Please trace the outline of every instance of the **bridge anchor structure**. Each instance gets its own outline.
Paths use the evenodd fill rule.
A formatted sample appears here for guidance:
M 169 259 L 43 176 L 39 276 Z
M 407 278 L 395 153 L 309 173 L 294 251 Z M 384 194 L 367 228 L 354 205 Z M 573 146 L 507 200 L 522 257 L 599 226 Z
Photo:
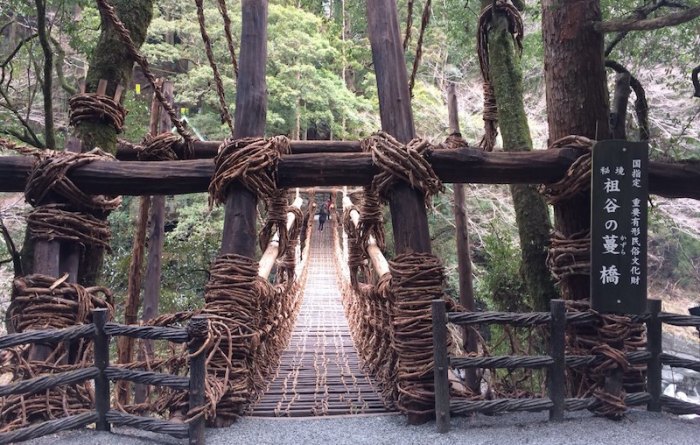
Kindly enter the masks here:
M 81 154 L 31 152 L 29 156 L 0 157 L 0 191 L 24 191 L 28 202 L 43 212 L 53 208 L 53 219 L 37 231 L 33 274 L 15 279 L 10 321 L 20 337 L 0 338 L 0 348 L 13 350 L 0 356 L 0 370 L 10 369 L 12 384 L 0 386 L 0 428 L 25 429 L 24 433 L 0 437 L 0 443 L 49 431 L 71 427 L 50 422 L 60 413 L 71 415 L 91 410 L 95 396 L 90 384 L 76 383 L 75 373 L 95 355 L 91 340 L 98 338 L 101 365 L 84 375 L 99 375 L 99 428 L 122 422 L 184 434 L 183 423 L 226 427 L 241 416 L 314 416 L 401 411 L 412 424 L 435 418 L 434 349 L 446 351 L 449 335 L 434 345 L 431 305 L 444 302 L 448 320 L 463 320 L 476 314 L 460 310 L 444 293 L 445 270 L 433 252 L 425 202 L 444 189 L 443 183 L 554 183 L 568 176 L 588 153 L 580 147 L 565 145 L 530 153 L 485 153 L 460 142 L 450 148 L 416 137 L 395 0 L 367 0 L 369 34 L 383 130 L 361 141 L 301 142 L 266 135 L 267 0 L 242 1 L 242 29 L 235 121 L 230 138 L 214 143 L 195 142 L 178 118 L 107 0 L 97 0 L 104 19 L 110 20 L 154 87 L 157 98 L 179 132 L 145 140 L 144 147 L 118 149 L 117 157 L 130 160 L 151 148 L 169 152 L 162 160 L 147 162 L 119 160 L 86 146 Z M 93 309 L 104 308 L 103 318 L 113 317 L 114 303 L 110 290 L 79 283 L 79 270 L 88 263 L 77 254 L 88 246 L 100 250 L 110 245 L 105 216 L 120 204 L 115 195 L 160 195 L 209 191 L 211 203 L 225 206 L 221 248 L 212 265 L 201 308 L 157 316 L 140 324 L 116 328 L 92 318 Z M 146 385 L 169 384 L 175 388 L 151 391 L 144 403 L 110 407 L 107 354 L 109 333 L 151 340 L 155 335 L 180 344 L 163 355 L 116 363 L 109 376 Z M 332 224 L 323 232 L 313 229 L 314 197 L 305 202 L 288 187 L 363 186 L 363 197 L 354 203 L 344 195 L 343 237 Z M 664 357 L 659 346 L 642 355 L 612 347 L 574 359 L 568 367 L 596 364 L 598 380 L 634 365 L 670 363 L 700 370 L 697 362 Z M 650 163 L 650 191 L 663 196 L 699 198 L 700 163 Z M 503 403 L 466 388 L 442 362 L 438 385 L 444 398 L 455 397 L 462 412 L 552 408 L 545 400 Z M 657 386 L 629 401 L 621 396 L 611 400 L 600 390 L 588 399 L 563 400 L 563 389 L 557 392 L 557 412 L 563 405 L 583 409 L 601 406 L 619 416 L 631 402 L 661 404 Z M 122 89 L 101 81 L 95 93 L 82 93 L 80 119 L 100 120 L 100 107 L 119 102 Z M 480 321 L 528 325 L 533 320 L 547 321 L 547 314 L 490 314 Z M 394 258 L 385 258 L 382 204 L 390 207 Z M 461 361 L 465 368 L 497 367 L 502 361 L 481 357 Z M 179 427 L 135 419 L 137 412 L 180 421 Z M 177 328 L 196 320 L 204 335 L 193 337 Z M 540 366 L 557 360 L 561 377 L 565 363 L 560 350 L 550 358 L 535 359 Z M 257 211 L 259 201 L 265 204 L 268 218 L 258 236 Z M 700 317 L 666 318 L 684 326 L 700 326 Z M 505 359 L 506 368 L 534 366 L 532 360 Z M 662 320 L 658 310 L 645 319 L 624 319 L 628 324 Z M 585 309 L 571 312 L 573 321 L 597 316 Z M 590 272 L 577 261 L 576 279 L 590 280 Z M 581 233 L 582 259 L 591 240 Z M 678 412 L 697 412 L 695 407 L 675 404 Z M 96 114 L 83 114 L 88 103 L 97 103 Z M 123 111 L 115 106 L 114 122 L 123 121 Z M 582 186 L 575 194 L 587 197 L 591 191 Z M 91 415 L 79 418 L 80 426 L 93 421 Z M 190 443 L 202 443 L 200 428 Z M 578 170 L 577 177 L 587 178 L 591 171 Z M 39 393 L 29 387 L 40 379 Z M 60 331 L 35 336 L 32 331 Z M 196 368 L 187 361 L 199 357 Z M 51 388 L 55 381 L 71 383 Z M 119 91 L 109 98 L 107 89 Z

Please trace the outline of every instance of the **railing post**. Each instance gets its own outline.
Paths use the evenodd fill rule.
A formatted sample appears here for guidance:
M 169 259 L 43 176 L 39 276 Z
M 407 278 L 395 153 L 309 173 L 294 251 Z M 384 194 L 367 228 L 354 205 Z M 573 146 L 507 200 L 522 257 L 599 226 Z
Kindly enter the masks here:
M 435 397 L 436 425 L 438 433 L 445 433 L 449 431 L 450 425 L 450 401 L 448 372 L 447 337 L 447 327 L 446 304 L 444 300 L 432 300 L 432 307 L 433 338 L 434 350 L 434 375 Z
M 657 316 L 661 310 L 661 300 L 648 299 L 647 305 L 650 316 L 647 322 L 647 350 L 651 355 L 650 359 L 647 366 L 647 392 L 650 394 L 651 398 L 647 405 L 647 411 L 661 412 L 662 372 L 662 364 L 661 360 L 662 346 L 662 323 Z
M 565 301 L 556 299 L 550 301 L 551 314 L 550 337 L 550 355 L 553 359 L 553 363 L 549 369 L 549 397 L 553 404 L 549 414 L 549 419 L 555 421 L 560 421 L 564 419 L 566 387 L 565 337 L 566 325 L 566 314 Z
M 92 310 L 93 323 L 95 327 L 94 348 L 94 355 L 95 365 L 98 369 L 99 373 L 95 378 L 95 406 L 98 419 L 96 423 L 96 429 L 99 431 L 110 431 L 110 425 L 106 418 L 110 407 L 110 382 L 105 373 L 105 369 L 109 366 L 109 338 L 104 329 L 108 315 L 107 309 L 102 308 Z
M 195 315 L 190 321 L 188 328 L 188 332 L 190 339 L 188 346 L 190 357 L 189 409 L 191 413 L 204 405 L 206 370 L 205 358 L 206 360 L 206 353 L 200 350 L 206 337 L 208 329 L 208 324 L 207 317 L 203 315 Z M 204 435 L 205 421 L 204 416 L 196 413 L 196 417 L 189 422 L 189 445 L 204 445 Z

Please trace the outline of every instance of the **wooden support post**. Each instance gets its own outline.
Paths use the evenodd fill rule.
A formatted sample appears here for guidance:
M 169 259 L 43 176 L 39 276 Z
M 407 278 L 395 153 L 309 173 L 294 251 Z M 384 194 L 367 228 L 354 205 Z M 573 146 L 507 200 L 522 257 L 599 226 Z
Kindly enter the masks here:
M 150 196 L 142 196 L 139 201 L 139 211 L 137 217 L 137 226 L 134 235 L 128 279 L 127 298 L 124 310 L 124 323 L 128 325 L 137 324 L 142 282 L 142 267 L 148 217 L 150 206 Z M 132 362 L 135 339 L 130 337 L 123 336 L 117 338 L 118 350 L 118 363 L 123 364 Z M 115 386 L 119 404 L 125 405 L 129 403 L 131 383 L 126 381 L 118 381 Z
M 81 246 L 74 242 L 61 242 L 60 265 L 60 274 L 68 273 L 69 275 L 68 282 L 77 283 L 80 263 L 81 251 Z M 70 135 L 67 140 L 65 146 L 65 150 L 69 152 L 78 153 L 82 152 L 82 141 L 73 135 Z
M 564 300 L 555 299 L 550 301 L 551 313 L 550 338 L 550 355 L 553 360 L 553 364 L 549 367 L 548 382 L 548 387 L 549 397 L 553 404 L 549 412 L 549 419 L 555 421 L 560 421 L 564 419 L 566 388 L 565 335 L 566 337 L 566 309 Z
M 449 431 L 450 427 L 450 384 L 448 378 L 449 361 L 447 347 L 447 327 L 446 304 L 444 300 L 432 300 L 432 320 L 433 336 L 434 358 L 434 376 L 435 398 L 436 424 L 438 433 L 445 433 Z
M 465 185 L 456 182 L 453 186 L 454 192 L 454 204 L 455 230 L 457 251 L 459 294 L 460 304 L 468 311 L 475 311 L 476 307 L 473 289 L 472 264 L 471 260 L 466 201 Z M 453 81 L 448 86 L 447 98 L 448 106 L 449 128 L 451 134 L 461 134 L 458 116 L 458 104 L 455 85 Z M 467 353 L 478 351 L 477 337 L 470 326 L 463 326 L 463 347 Z M 480 389 L 476 369 L 470 367 L 466 372 L 466 384 L 473 392 L 478 393 Z
M 191 337 L 188 347 L 190 355 L 190 375 L 189 398 L 189 410 L 192 411 L 204 405 L 205 395 L 206 365 L 206 355 L 205 351 L 199 351 L 204 343 L 205 337 L 199 336 L 203 333 L 206 334 L 207 330 L 207 316 L 197 315 L 190 320 L 188 331 Z M 203 415 L 189 423 L 189 445 L 204 445 L 204 433 L 205 423 Z M 198 352 L 199 354 L 193 355 Z
M 53 277 L 59 277 L 60 271 L 59 267 L 60 263 L 60 241 L 35 240 L 33 259 L 33 273 L 47 275 Z M 30 361 L 45 361 L 50 355 L 55 346 L 48 344 L 36 344 L 30 348 L 29 357 Z
M 80 245 L 74 242 L 60 242 L 59 275 L 68 274 L 67 282 L 72 283 L 77 283 L 80 263 L 81 251 Z M 80 341 L 75 340 L 63 342 L 68 353 L 67 357 L 61 362 L 71 363 L 75 363 L 78 359 Z
M 372 56 L 377 82 L 382 129 L 393 136 L 401 143 L 408 143 L 415 135 L 401 33 L 399 27 L 395 0 L 367 0 L 368 33 L 372 49 Z M 399 254 L 409 251 L 431 253 L 430 235 L 424 199 L 420 192 L 411 188 L 407 183 L 399 183 L 392 188 L 389 203 L 391 211 L 395 250 Z
M 267 103 L 267 95 L 265 78 L 267 51 L 267 22 L 268 4 L 267 0 L 242 0 L 242 27 L 240 47 L 238 84 L 236 101 L 234 138 L 263 136 L 265 130 Z M 229 187 L 225 207 L 225 215 L 221 254 L 234 253 L 254 258 L 256 249 L 256 214 L 257 198 L 253 193 L 239 184 L 234 184 Z
M 105 374 L 105 370 L 109 365 L 109 338 L 105 332 L 104 328 L 107 321 L 108 314 L 107 309 L 102 308 L 93 310 L 92 315 L 95 328 L 94 346 L 95 364 L 100 373 L 95 377 L 95 407 L 98 417 L 95 428 L 99 431 L 110 431 L 110 425 L 106 418 L 107 413 L 110 408 L 110 382 L 108 378 Z
M 144 281 L 143 305 L 142 318 L 144 322 L 155 318 L 158 314 L 158 310 L 160 297 L 162 256 L 164 240 L 165 196 L 161 195 L 151 197 L 150 216 L 150 228 L 148 236 L 149 240 Z M 157 134 L 169 132 L 172 125 L 171 119 L 154 96 L 151 121 L 151 134 Z M 153 340 L 144 340 L 143 349 L 139 351 L 139 359 L 153 359 Z M 173 82 L 165 81 L 162 84 L 162 90 L 166 99 L 172 106 L 174 102 L 173 91 Z M 147 396 L 147 385 L 135 385 L 135 400 L 137 404 L 145 401 Z
M 415 137 L 415 133 L 401 33 L 398 22 L 397 6 L 395 0 L 367 0 L 368 33 L 370 41 L 378 91 L 382 129 L 402 143 L 407 143 Z M 420 191 L 413 189 L 408 183 L 399 182 L 390 190 L 389 203 L 391 214 L 395 251 L 397 255 L 409 252 L 422 253 L 432 253 L 431 241 L 424 199 Z M 431 415 L 419 414 L 408 414 L 408 424 L 421 424 L 429 419 Z
M 650 299 L 647 302 L 650 317 L 646 323 L 647 331 L 647 350 L 651 355 L 650 359 L 647 365 L 647 392 L 650 394 L 651 398 L 647 405 L 647 411 L 661 412 L 662 408 L 661 402 L 662 386 L 662 364 L 661 360 L 662 346 L 662 323 L 657 316 L 661 310 L 661 300 Z

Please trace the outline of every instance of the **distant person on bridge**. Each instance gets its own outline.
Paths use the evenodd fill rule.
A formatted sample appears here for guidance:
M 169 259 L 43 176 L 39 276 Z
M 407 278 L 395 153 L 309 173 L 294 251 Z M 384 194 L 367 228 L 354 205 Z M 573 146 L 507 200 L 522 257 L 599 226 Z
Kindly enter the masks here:
M 323 203 L 320 208 L 319 213 L 319 229 L 317 230 L 322 231 L 323 227 L 328 215 L 328 208 L 327 203 Z
M 326 203 L 328 211 L 328 220 L 331 220 L 332 218 L 332 214 L 335 206 L 334 205 L 331 197 L 329 194 L 329 198 L 327 202 Z

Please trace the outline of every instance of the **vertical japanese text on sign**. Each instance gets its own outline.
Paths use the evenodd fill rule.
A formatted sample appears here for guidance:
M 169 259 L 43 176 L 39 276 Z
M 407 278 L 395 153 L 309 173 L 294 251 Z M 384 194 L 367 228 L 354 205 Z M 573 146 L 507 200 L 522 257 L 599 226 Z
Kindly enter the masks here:
M 646 309 L 647 286 L 646 270 L 647 264 L 646 246 L 647 241 L 648 163 L 648 144 L 643 142 L 609 140 L 598 142 L 593 148 L 591 200 L 591 300 L 593 309 L 602 312 L 641 314 Z

